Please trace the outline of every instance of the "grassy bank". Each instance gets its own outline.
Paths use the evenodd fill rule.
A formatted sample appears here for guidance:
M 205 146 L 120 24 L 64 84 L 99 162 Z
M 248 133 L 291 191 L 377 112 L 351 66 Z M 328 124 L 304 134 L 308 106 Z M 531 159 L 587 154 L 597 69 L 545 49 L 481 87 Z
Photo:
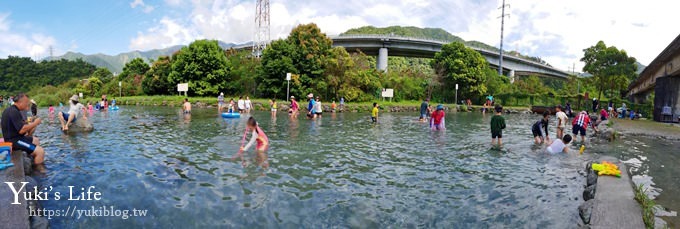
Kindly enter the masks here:
M 654 228 L 655 220 L 655 215 L 653 210 L 655 203 L 652 199 L 648 197 L 642 184 L 634 187 L 635 198 L 641 206 L 642 210 L 642 217 L 645 224 L 646 228 Z

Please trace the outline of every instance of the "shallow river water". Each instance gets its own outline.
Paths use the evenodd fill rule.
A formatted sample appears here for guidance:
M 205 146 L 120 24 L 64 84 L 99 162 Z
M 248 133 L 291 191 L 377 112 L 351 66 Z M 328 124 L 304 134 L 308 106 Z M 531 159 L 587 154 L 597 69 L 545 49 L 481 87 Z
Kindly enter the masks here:
M 91 133 L 61 134 L 57 120 L 42 126 L 37 133 L 47 151 L 48 172 L 38 178 L 42 186 L 53 186 L 52 192 L 69 193 L 68 186 L 83 187 L 93 186 L 103 195 L 99 201 L 54 200 L 42 201 L 43 207 L 56 210 L 101 208 L 120 210 L 148 210 L 146 217 L 85 217 L 71 216 L 53 217 L 50 221 L 53 228 L 76 227 L 153 227 L 176 228 L 215 227 L 282 227 L 286 228 L 367 227 L 434 227 L 438 228 L 531 227 L 574 228 L 579 220 L 578 211 L 585 179 L 580 171 L 593 154 L 579 155 L 575 145 L 569 155 L 548 155 L 532 143 L 530 125 L 540 116 L 532 115 L 505 115 L 508 127 L 504 132 L 504 148 L 500 150 L 490 148 L 489 116 L 476 113 L 449 114 L 446 118 L 446 132 L 431 132 L 425 124 L 416 122 L 415 114 L 401 113 L 382 114 L 379 125 L 372 125 L 367 115 L 354 113 L 326 114 L 321 120 L 291 119 L 283 112 L 274 117 L 267 112 L 256 112 L 254 116 L 271 141 L 269 156 L 270 168 L 264 172 L 251 165 L 244 169 L 239 161 L 230 160 L 241 144 L 246 119 L 221 119 L 214 109 L 195 109 L 190 118 L 182 116 L 176 108 L 127 106 L 118 111 L 92 113 L 91 119 L 96 129 Z M 635 173 L 644 179 L 654 180 L 653 187 L 660 191 L 659 199 L 668 199 L 668 207 L 678 208 L 678 171 L 677 167 L 678 155 L 664 156 L 677 145 L 662 145 L 627 139 L 618 145 L 593 147 L 589 152 L 612 155 L 628 160 L 638 157 Z M 666 169 L 656 170 L 657 164 L 665 164 Z

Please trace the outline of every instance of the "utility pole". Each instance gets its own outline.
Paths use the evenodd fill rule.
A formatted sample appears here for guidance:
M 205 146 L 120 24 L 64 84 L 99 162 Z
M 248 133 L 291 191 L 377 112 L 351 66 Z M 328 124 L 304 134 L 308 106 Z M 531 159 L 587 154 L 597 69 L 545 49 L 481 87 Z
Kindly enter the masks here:
M 505 4 L 505 0 L 503 0 L 502 3 L 503 5 L 500 7 L 498 8 L 502 10 L 502 15 L 498 18 L 501 18 L 501 29 L 500 42 L 499 61 L 498 73 L 499 75 L 503 75 L 502 69 L 503 57 L 503 43 L 504 23 L 504 17 L 507 16 L 509 17 L 509 14 L 505 14 L 505 6 L 510 7 L 510 5 L 509 4 Z
M 260 57 L 267 44 L 270 40 L 270 7 L 269 0 L 256 0 L 255 26 L 255 37 L 253 41 L 253 46 L 252 55 L 258 58 Z

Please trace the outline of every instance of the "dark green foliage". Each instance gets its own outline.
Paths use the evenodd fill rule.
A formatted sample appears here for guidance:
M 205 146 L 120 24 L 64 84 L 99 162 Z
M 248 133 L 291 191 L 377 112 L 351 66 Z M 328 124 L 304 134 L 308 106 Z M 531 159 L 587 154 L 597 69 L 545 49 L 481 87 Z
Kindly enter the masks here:
M 188 46 L 181 49 L 177 55 L 173 57 L 172 66 L 172 71 L 169 76 L 169 82 L 173 85 L 180 83 L 189 83 L 189 94 L 196 95 L 215 95 L 224 89 L 224 82 L 229 80 L 228 75 L 230 67 L 223 49 L 219 46 L 217 41 L 213 40 L 196 40 Z
M 224 89 L 224 93 L 228 95 L 238 95 L 249 94 L 254 95 L 257 90 L 257 74 L 261 66 L 260 60 L 256 58 L 252 58 L 250 51 L 239 52 L 237 53 L 230 49 L 227 53 L 227 57 L 229 64 L 232 68 L 229 74 L 230 81 L 225 81 Z
M 600 92 L 600 96 L 604 93 L 608 93 L 609 98 L 613 98 L 620 97 L 625 91 L 630 82 L 634 80 L 637 75 L 636 73 L 637 69 L 636 59 L 628 56 L 625 50 L 620 50 L 613 46 L 607 46 L 603 41 L 599 41 L 596 45 L 590 47 L 584 50 L 584 55 L 581 61 L 585 62 L 585 66 L 583 67 L 583 71 L 593 74 L 594 82 Z
M 421 28 L 410 26 L 406 27 L 398 26 L 394 26 L 379 28 L 372 26 L 365 26 L 358 28 L 351 29 L 341 34 L 345 35 L 360 34 L 382 34 L 398 36 L 412 37 L 429 39 L 445 41 L 450 42 L 464 42 L 464 40 L 459 37 L 455 36 L 440 28 Z
M 487 92 L 487 88 L 485 84 L 486 79 L 484 74 L 485 70 L 489 68 L 487 63 L 483 56 L 476 51 L 466 47 L 462 42 L 453 42 L 442 47 L 442 51 L 435 54 L 432 64 L 438 75 L 442 76 L 442 86 L 444 90 L 449 92 L 442 95 L 449 100 L 455 97 L 455 84 L 459 84 L 460 94 L 464 97 L 474 97 L 479 96 Z
M 281 40 L 273 41 L 263 53 L 262 58 L 262 69 L 260 72 L 260 84 L 258 88 L 265 97 L 281 97 L 285 96 L 286 87 L 285 80 L 286 73 L 292 73 L 296 75 L 291 82 L 291 95 L 305 95 L 308 93 L 312 93 L 316 90 L 326 90 L 328 86 L 323 79 L 326 61 L 331 55 L 331 47 L 332 41 L 324 34 L 320 30 L 314 23 L 300 25 L 294 28 L 285 40 Z
M 10 56 L 6 59 L 0 59 L 0 90 L 3 94 L 29 91 L 30 89 L 40 87 L 47 85 L 59 85 L 71 79 L 77 78 L 82 79 L 87 78 L 95 71 L 96 67 L 81 60 L 70 61 L 66 60 L 46 61 L 36 62 L 27 57 L 22 57 Z
M 150 95 L 163 95 L 172 94 L 173 92 L 174 85 L 171 84 L 168 79 L 172 69 L 170 58 L 166 56 L 162 56 L 153 63 L 150 69 L 146 72 L 142 81 L 142 87 L 145 94 Z

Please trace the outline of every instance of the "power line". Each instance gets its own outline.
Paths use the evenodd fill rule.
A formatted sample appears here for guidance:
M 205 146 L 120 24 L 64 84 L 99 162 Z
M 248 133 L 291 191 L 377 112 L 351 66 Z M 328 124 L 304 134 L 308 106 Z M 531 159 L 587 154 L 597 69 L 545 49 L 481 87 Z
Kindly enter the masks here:
M 509 4 L 505 4 L 505 0 L 502 1 L 502 6 L 498 8 L 502 10 L 502 15 L 498 17 L 501 18 L 501 27 L 500 42 L 499 61 L 498 73 L 499 75 L 503 75 L 502 69 L 503 55 L 503 43 L 504 23 L 504 19 L 507 15 L 508 17 L 510 16 L 509 14 L 505 14 L 505 6 L 510 7 L 510 5 Z

